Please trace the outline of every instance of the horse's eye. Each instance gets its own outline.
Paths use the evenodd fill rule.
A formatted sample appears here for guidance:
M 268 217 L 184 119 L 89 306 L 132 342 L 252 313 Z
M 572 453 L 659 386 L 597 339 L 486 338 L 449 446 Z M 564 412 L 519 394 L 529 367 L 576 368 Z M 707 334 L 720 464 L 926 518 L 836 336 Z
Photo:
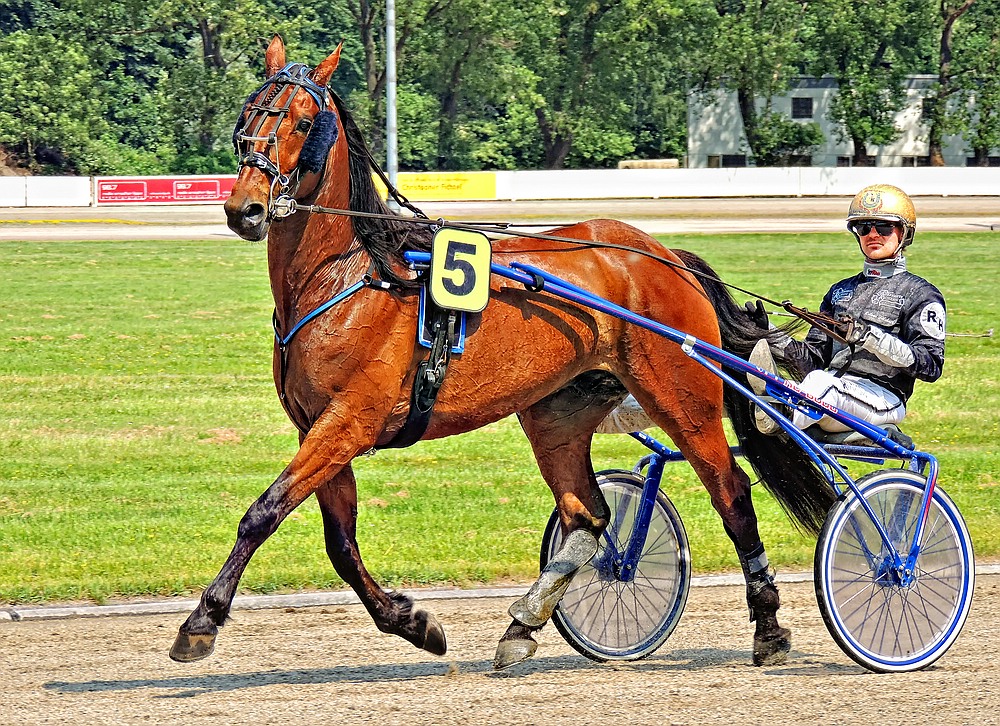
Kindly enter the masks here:
M 310 130 L 312 123 L 309 119 L 301 119 L 296 125 L 296 131 L 303 133 L 306 133 Z

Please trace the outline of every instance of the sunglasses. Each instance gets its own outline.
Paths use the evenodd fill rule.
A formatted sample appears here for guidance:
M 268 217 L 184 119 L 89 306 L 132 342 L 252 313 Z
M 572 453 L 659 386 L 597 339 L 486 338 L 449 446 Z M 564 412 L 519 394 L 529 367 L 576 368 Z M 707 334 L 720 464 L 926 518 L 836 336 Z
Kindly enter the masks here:
M 860 222 L 853 225 L 853 229 L 858 235 L 863 237 L 869 235 L 873 228 L 881 236 L 887 236 L 891 234 L 897 226 L 891 222 Z

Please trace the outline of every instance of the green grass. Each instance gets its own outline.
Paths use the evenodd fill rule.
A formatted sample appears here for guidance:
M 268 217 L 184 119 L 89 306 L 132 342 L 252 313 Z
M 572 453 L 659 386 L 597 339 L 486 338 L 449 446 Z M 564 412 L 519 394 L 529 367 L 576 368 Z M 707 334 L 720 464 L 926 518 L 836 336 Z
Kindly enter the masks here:
M 0 602 L 15 603 L 194 593 L 212 579 L 232 546 L 237 524 L 246 508 L 278 474 L 296 450 L 296 434 L 278 405 L 270 375 L 270 305 L 264 247 L 229 240 L 205 242 L 11 242 L 0 245 L 3 256 L 0 351 Z M 537 548 L 552 502 L 515 421 L 509 419 L 477 432 L 357 461 L 360 501 L 359 540 L 370 571 L 386 585 L 523 581 L 537 574 Z M 905 429 L 942 460 L 942 484 L 957 502 L 969 524 L 980 560 L 1000 555 L 1000 468 L 993 452 L 998 433 L 1000 343 L 994 338 L 949 338 L 945 376 L 934 386 L 918 385 Z M 731 235 L 664 238 L 705 256 L 727 281 L 814 308 L 830 283 L 857 270 L 857 252 L 846 235 Z M 937 283 L 948 300 L 950 332 L 980 333 L 997 324 L 995 233 L 919 235 L 910 259 L 911 269 Z M 244 590 L 257 592 L 342 587 L 324 553 L 319 512 L 312 499 L 294 512 L 257 554 L 243 580 Z M 663 485 L 685 519 L 698 572 L 733 570 L 736 558 L 701 485 L 684 463 L 668 469 Z M 814 543 L 796 533 L 763 491 L 754 497 L 771 561 L 784 570 L 809 567 Z M 600 436 L 595 443 L 595 466 L 630 468 L 643 450 L 627 437 Z

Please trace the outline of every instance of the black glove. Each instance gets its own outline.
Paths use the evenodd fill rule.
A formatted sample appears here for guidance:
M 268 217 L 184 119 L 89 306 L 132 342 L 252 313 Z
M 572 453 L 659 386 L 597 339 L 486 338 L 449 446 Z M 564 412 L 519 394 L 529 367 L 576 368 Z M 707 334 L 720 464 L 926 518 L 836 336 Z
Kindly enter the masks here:
M 868 324 L 855 320 L 849 316 L 841 316 L 840 323 L 844 332 L 843 336 L 847 344 L 854 346 L 863 343 L 868 336 L 871 330 Z
M 748 300 L 745 304 L 745 309 L 747 314 L 753 323 L 763 330 L 768 331 L 770 327 L 768 316 L 762 301 L 758 300 L 755 303 Z

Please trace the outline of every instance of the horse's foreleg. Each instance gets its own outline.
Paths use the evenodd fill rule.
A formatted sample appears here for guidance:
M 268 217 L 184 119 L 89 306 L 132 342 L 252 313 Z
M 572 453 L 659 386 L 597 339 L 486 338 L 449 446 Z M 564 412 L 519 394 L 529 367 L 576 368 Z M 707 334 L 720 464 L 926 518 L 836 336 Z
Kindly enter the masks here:
M 493 668 L 502 669 L 530 658 L 538 646 L 532 635 L 548 621 L 579 568 L 589 562 L 598 549 L 597 537 L 607 525 L 609 514 L 591 465 L 590 446 L 592 432 L 607 412 L 607 406 L 588 401 L 570 386 L 535 405 L 521 416 L 521 424 L 530 441 L 541 473 L 553 492 L 566 535 L 563 547 L 547 564 L 527 593 L 509 608 L 513 621 L 499 642 Z
M 401 593 L 386 593 L 369 574 L 363 563 L 356 538 L 357 504 L 356 481 L 351 467 L 347 466 L 338 473 L 336 477 L 319 488 L 316 493 L 323 519 L 327 553 L 338 575 L 356 592 L 380 631 L 401 636 L 416 646 L 436 655 L 445 655 L 446 641 L 444 630 L 432 614 L 416 606 L 409 597 Z
M 283 473 L 249 508 L 239 524 L 236 542 L 229 556 L 217 576 L 204 591 L 196 608 L 181 627 L 170 652 L 170 658 L 183 662 L 200 660 L 212 653 L 219 628 L 227 618 L 240 580 L 254 552 L 277 528 L 281 522 L 319 486 L 333 477 L 357 452 L 327 442 L 341 437 L 323 437 L 320 426 L 316 426 L 303 441 L 299 450 Z

